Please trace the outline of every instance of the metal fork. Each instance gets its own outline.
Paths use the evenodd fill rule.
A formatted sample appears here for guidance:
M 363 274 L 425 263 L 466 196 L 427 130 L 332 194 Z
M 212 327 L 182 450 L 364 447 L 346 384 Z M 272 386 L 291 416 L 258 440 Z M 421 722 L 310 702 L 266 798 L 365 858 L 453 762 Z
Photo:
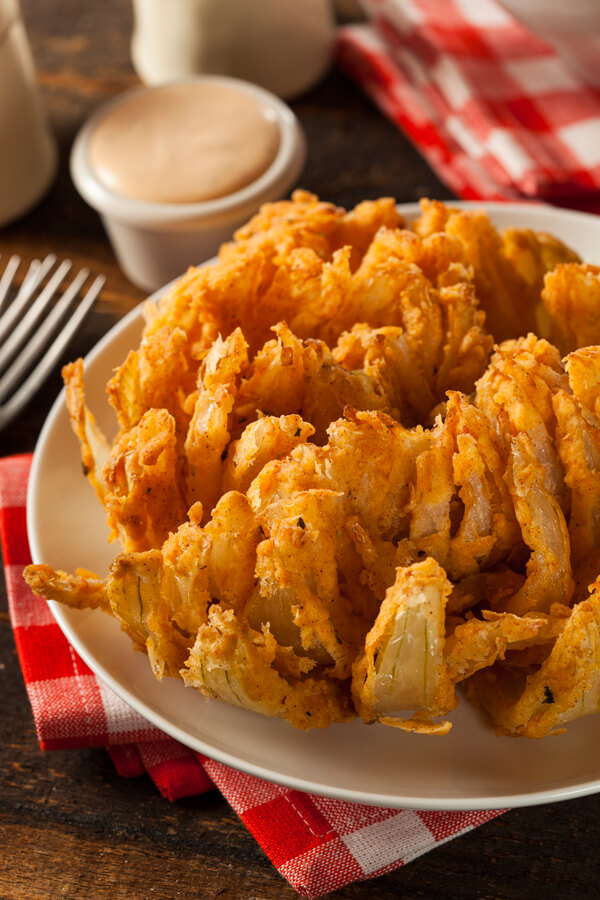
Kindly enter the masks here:
M 21 410 L 37 391 L 82 323 L 104 284 L 104 275 L 96 277 L 78 304 L 76 299 L 89 275 L 88 269 L 81 269 L 66 288 L 59 299 L 51 306 L 53 298 L 64 281 L 72 265 L 70 260 L 63 261 L 54 269 L 56 257 L 50 254 L 41 261 L 33 260 L 16 292 L 12 286 L 20 264 L 19 256 L 11 256 L 0 278 L 0 429 L 4 428 Z

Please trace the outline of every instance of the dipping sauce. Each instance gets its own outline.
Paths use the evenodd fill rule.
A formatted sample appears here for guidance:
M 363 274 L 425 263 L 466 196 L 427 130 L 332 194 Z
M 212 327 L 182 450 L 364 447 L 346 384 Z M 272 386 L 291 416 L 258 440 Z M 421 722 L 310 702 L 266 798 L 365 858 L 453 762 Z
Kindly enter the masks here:
M 114 106 L 92 131 L 88 146 L 89 160 L 100 182 L 116 193 L 147 202 L 179 204 L 203 202 L 226 196 L 250 184 L 266 171 L 276 156 L 280 141 L 279 128 L 271 113 L 255 98 L 230 86 L 214 83 L 188 83 L 166 85 L 145 90 Z

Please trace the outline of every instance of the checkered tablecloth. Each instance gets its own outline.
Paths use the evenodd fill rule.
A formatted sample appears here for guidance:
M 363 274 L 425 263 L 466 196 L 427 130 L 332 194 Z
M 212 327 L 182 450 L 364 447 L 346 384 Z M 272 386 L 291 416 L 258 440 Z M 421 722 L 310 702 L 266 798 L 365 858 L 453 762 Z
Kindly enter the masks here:
M 336 53 L 340 66 L 356 80 L 390 120 L 406 134 L 442 180 L 458 196 L 467 199 L 502 200 L 536 199 L 591 211 L 600 211 L 600 94 L 564 62 L 551 47 L 533 35 L 492 0 L 361 0 L 369 21 L 339 29 Z
M 402 866 L 439 845 L 497 816 L 500 811 L 447 812 L 388 809 L 339 801 L 296 791 L 247 775 L 197 753 L 160 732 L 130 708 L 102 683 L 73 650 L 55 621 L 46 602 L 32 594 L 22 579 L 22 568 L 31 561 L 26 532 L 26 493 L 31 457 L 26 455 L 0 459 L 0 530 L 10 613 L 19 657 L 41 747 L 46 750 L 106 746 L 120 775 L 132 777 L 147 773 L 169 801 L 218 788 L 277 868 L 301 896 L 318 897 L 354 881 L 369 879 Z

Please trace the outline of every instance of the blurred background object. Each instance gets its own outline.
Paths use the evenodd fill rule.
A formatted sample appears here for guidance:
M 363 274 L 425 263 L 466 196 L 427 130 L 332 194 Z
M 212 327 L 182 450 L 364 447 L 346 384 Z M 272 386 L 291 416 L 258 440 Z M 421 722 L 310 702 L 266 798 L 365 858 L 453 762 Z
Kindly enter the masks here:
M 503 3 L 492 0 L 360 0 L 368 21 L 343 25 L 337 32 L 336 55 L 339 64 L 367 93 L 387 117 L 405 133 L 447 186 L 463 199 L 543 201 L 590 211 L 600 212 L 600 92 L 568 64 L 558 51 L 508 11 L 509 4 L 521 13 L 530 7 L 553 9 L 560 22 L 559 3 L 539 1 Z M 571 4 L 584 21 L 583 10 L 590 13 L 590 43 L 599 39 L 593 20 L 600 19 L 600 1 L 576 0 Z M 549 16 L 539 25 L 551 23 Z
M 543 40 L 554 46 L 563 59 L 592 84 L 600 87 L 600 0 L 571 0 L 567 3 L 556 0 L 499 0 L 500 4 L 533 33 Z
M 34 66 L 28 40 L 17 0 L 0 0 L 0 227 L 24 214 L 38 201 L 48 188 L 56 172 L 57 154 L 55 143 L 47 123 L 36 86 Z
M 334 0 L 334 8 L 338 21 L 341 23 L 345 21 L 362 21 L 366 17 L 360 0 Z
M 180 0 L 133 0 L 134 26 L 131 51 L 133 64 L 141 79 L 148 84 L 157 84 L 194 74 L 216 74 L 233 76 L 259 85 L 286 99 L 296 96 L 314 86 L 329 68 L 334 34 L 334 18 L 330 0 L 263 0 Z

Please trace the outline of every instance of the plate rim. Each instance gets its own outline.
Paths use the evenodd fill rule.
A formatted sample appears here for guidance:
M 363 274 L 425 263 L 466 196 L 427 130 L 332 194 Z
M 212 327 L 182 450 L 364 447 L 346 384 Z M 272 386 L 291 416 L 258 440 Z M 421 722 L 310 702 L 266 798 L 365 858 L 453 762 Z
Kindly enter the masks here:
M 188 747 L 236 770 L 285 787 L 339 800 L 381 807 L 449 811 L 499 810 L 539 805 L 587 796 L 600 792 L 600 770 L 597 778 L 583 783 L 509 794 L 455 798 L 417 798 L 406 795 L 395 795 L 348 788 L 339 788 L 306 778 L 289 775 L 243 759 L 197 738 L 169 721 L 119 681 L 101 664 L 87 647 L 67 617 L 67 610 L 55 601 L 47 601 L 54 619 L 69 642 L 93 672 L 124 702 L 151 724 Z M 58 416 L 64 412 L 65 389 L 62 388 L 51 407 L 35 446 L 26 497 L 27 531 L 33 562 L 43 562 L 33 519 L 36 492 L 44 459 L 44 448 Z M 589 213 L 527 202 L 444 201 L 444 205 L 456 208 L 476 209 L 520 215 L 524 212 L 558 215 L 564 220 L 592 224 L 600 231 L 600 218 Z M 143 326 L 143 306 L 158 299 L 180 278 L 176 278 L 143 300 L 113 325 L 84 357 L 84 366 L 90 365 L 123 332 L 138 320 Z M 409 218 L 420 211 L 419 202 L 397 204 L 398 210 Z M 214 260 L 208 260 L 200 265 L 209 265 Z

